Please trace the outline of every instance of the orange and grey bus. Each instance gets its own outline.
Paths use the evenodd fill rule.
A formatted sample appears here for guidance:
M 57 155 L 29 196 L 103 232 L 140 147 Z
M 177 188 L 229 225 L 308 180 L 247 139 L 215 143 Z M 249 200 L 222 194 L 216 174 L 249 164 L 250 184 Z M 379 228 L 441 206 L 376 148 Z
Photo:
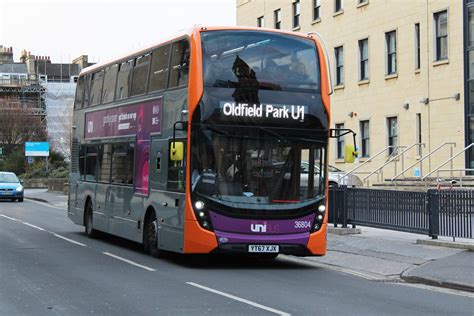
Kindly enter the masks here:
M 157 257 L 165 251 L 181 253 L 232 253 L 253 254 L 273 258 L 280 253 L 303 256 L 324 255 L 326 251 L 328 142 L 330 137 L 330 86 L 328 63 L 323 44 L 318 36 L 254 28 L 213 28 L 197 27 L 175 38 L 143 49 L 118 59 L 84 69 L 79 76 L 75 98 L 72 133 L 72 155 L 68 215 L 74 223 L 85 226 L 86 235 L 92 237 L 98 232 L 105 232 L 144 244 L 145 251 Z

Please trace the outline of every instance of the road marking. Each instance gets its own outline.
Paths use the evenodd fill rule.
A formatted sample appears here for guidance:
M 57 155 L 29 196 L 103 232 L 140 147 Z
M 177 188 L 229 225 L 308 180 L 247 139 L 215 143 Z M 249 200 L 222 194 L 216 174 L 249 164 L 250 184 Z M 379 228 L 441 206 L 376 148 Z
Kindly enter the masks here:
M 48 207 L 60 210 L 66 210 L 67 206 L 66 208 L 62 208 L 60 207 L 54 206 L 50 204 L 38 201 L 28 198 L 24 198 L 31 202 L 35 203 Z
M 80 246 L 87 247 L 87 245 L 73 240 L 63 236 L 57 234 L 53 232 L 49 232 L 52 233 L 54 236 L 69 242 Z
M 47 231 L 46 230 L 42 228 L 32 224 L 25 222 L 22 221 L 22 223 L 33 228 L 43 231 Z
M 273 313 L 284 316 L 290 316 L 291 314 L 275 309 L 256 303 L 227 293 L 223 292 L 204 286 L 191 282 L 185 282 L 189 285 L 217 294 L 234 300 L 253 306 Z
M 139 267 L 148 271 L 156 271 L 155 269 L 142 265 L 132 261 L 116 255 L 112 254 L 108 252 L 101 252 L 106 255 L 122 261 L 138 267 Z
M 1 216 L 10 220 L 17 221 L 21 221 L 19 220 L 14 218 L 1 214 L 0 215 Z
M 335 271 L 342 272 L 340 273 L 350 274 L 359 277 L 372 281 L 382 281 L 388 279 L 383 276 L 376 275 L 353 270 L 346 268 L 332 265 L 318 262 L 311 261 L 307 259 L 294 258 L 289 256 L 283 255 L 279 255 L 277 259 L 282 259 L 285 261 L 294 262 L 311 266 L 321 268 L 329 269 Z
M 53 235 L 59 238 L 69 242 L 80 246 L 87 247 L 87 245 L 68 238 L 47 230 L 40 227 L 18 219 L 14 218 L 1 214 L 0 215 L 0 216 L 8 219 L 11 220 L 19 222 L 27 226 L 37 229 L 41 231 L 44 231 Z
M 458 290 L 446 288 L 444 288 L 436 286 L 417 283 L 394 283 L 397 285 L 406 286 L 421 289 L 448 294 L 466 297 L 473 298 L 474 298 L 474 293 Z

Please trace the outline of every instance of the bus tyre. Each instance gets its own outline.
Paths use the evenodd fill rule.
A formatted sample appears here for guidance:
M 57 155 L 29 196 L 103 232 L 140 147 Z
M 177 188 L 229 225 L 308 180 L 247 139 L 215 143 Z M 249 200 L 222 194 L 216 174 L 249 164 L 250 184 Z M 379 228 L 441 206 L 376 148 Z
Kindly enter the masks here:
M 93 209 L 91 201 L 90 203 L 89 201 L 86 208 L 85 221 L 85 231 L 86 235 L 90 238 L 96 238 L 97 236 L 97 232 L 93 227 Z
M 155 258 L 159 258 L 163 256 L 163 252 L 159 249 L 158 240 L 158 223 L 157 218 L 155 218 L 151 217 L 147 222 L 145 228 L 145 238 L 144 243 L 145 251 Z

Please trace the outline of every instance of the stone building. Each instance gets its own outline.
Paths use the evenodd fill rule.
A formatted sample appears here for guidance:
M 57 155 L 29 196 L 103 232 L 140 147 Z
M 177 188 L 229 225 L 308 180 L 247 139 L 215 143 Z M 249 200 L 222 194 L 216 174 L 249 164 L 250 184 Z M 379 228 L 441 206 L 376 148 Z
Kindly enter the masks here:
M 474 141 L 474 82 L 467 80 L 474 77 L 474 1 L 429 0 L 237 0 L 237 25 L 244 26 L 278 28 L 300 32 L 318 32 L 326 39 L 332 71 L 334 90 L 332 97 L 332 128 L 350 128 L 359 134 L 357 138 L 360 155 L 358 161 L 361 178 L 367 177 L 371 171 L 375 171 L 392 157 L 403 153 L 378 172 L 367 178 L 369 183 L 381 182 L 383 178 L 392 178 L 405 168 L 426 157 L 423 161 L 407 171 L 404 176 L 424 176 Z M 330 163 L 348 171 L 358 165 L 345 165 L 343 144 L 352 140 L 348 138 L 332 142 L 330 150 Z M 474 150 L 467 150 L 442 168 L 466 169 L 474 167 Z

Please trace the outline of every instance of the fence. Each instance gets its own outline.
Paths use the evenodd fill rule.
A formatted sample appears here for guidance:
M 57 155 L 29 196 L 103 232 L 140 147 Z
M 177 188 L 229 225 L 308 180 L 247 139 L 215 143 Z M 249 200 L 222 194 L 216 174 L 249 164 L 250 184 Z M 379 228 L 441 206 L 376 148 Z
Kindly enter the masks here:
M 329 189 L 329 222 L 336 226 L 361 225 L 429 235 L 434 238 L 438 236 L 445 236 L 465 238 L 473 238 L 474 222 L 474 190 L 430 190 L 426 192 L 417 192 L 337 187 Z

